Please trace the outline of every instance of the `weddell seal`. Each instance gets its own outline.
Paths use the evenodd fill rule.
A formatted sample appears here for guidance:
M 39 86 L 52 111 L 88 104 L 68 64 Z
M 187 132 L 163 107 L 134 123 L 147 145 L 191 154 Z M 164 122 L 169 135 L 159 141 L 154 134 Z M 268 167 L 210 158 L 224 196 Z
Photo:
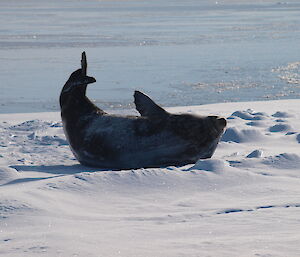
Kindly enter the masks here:
M 146 95 L 138 91 L 134 92 L 134 100 L 137 110 L 141 116 L 128 116 L 110 115 L 97 107 L 86 96 L 87 85 L 96 81 L 94 78 L 86 75 L 87 65 L 85 52 L 82 52 L 81 68 L 72 73 L 61 91 L 60 98 L 61 115 L 65 134 L 71 149 L 78 161 L 83 165 L 111 169 L 124 169 L 148 167 L 163 167 L 171 165 L 179 166 L 195 162 L 199 159 L 210 158 L 214 152 L 226 125 L 226 119 L 215 116 L 202 117 L 189 114 L 171 114 L 156 104 Z

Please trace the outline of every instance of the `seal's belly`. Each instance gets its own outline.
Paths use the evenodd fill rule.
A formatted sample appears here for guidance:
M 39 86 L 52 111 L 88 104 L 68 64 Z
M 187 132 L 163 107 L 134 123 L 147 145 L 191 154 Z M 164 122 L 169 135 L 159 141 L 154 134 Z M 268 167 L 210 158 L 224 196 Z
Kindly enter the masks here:
M 179 155 L 184 153 L 188 146 L 186 142 L 172 132 L 158 126 L 157 127 L 146 119 L 134 117 L 126 118 L 115 116 L 102 116 L 97 119 L 94 119 L 85 130 L 83 134 L 83 141 L 82 146 L 78 149 L 72 149 L 75 156 L 80 162 L 86 165 L 102 167 L 116 167 L 131 168 L 145 166 L 149 165 L 154 166 L 158 166 L 164 163 L 167 164 L 171 161 L 175 162 Z
M 212 142 L 208 145 L 202 147 L 175 134 L 171 129 L 160 124 L 153 123 L 147 119 L 135 117 L 126 118 L 117 116 L 105 115 L 92 121 L 82 134 L 82 146 L 78 149 L 72 149 L 75 156 L 83 165 L 94 166 L 106 168 L 128 168 L 151 167 L 173 165 L 180 165 L 194 162 L 201 158 L 209 158 L 214 152 L 217 142 Z

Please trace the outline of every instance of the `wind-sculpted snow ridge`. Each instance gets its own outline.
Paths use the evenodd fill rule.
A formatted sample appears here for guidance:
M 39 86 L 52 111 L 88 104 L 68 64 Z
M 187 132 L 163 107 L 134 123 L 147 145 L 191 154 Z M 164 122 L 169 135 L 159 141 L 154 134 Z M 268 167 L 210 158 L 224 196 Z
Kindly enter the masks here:
M 7 256 L 155 256 L 171 257 L 178 256 L 296 256 L 300 249 L 299 242 L 300 178 L 300 143 L 299 100 L 246 103 L 237 103 L 192 107 L 170 108 L 172 112 L 188 112 L 202 115 L 207 114 L 228 116 L 228 126 L 214 156 L 210 159 L 200 160 L 194 164 L 181 167 L 173 167 L 114 171 L 85 167 L 79 164 L 70 151 L 62 129 L 58 114 L 28 114 L 0 115 L 0 255 Z

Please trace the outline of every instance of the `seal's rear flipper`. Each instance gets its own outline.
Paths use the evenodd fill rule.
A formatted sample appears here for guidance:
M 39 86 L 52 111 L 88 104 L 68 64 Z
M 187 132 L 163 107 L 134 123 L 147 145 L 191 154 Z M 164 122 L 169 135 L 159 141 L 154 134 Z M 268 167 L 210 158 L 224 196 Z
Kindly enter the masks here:
M 84 52 L 82 52 L 81 65 L 81 71 L 83 76 L 86 76 L 87 72 L 87 64 L 86 53 Z
M 134 102 L 136 106 L 137 111 L 142 115 L 140 116 L 153 117 L 163 117 L 167 115 L 168 114 L 164 109 L 159 106 L 152 100 L 146 95 L 142 93 L 139 91 L 135 91 L 134 96 Z

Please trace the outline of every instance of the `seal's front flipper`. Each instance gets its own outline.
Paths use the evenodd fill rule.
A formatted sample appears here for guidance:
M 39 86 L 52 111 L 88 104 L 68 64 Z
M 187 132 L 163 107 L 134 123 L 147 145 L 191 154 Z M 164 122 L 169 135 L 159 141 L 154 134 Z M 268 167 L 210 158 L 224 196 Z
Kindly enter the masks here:
M 134 102 L 136 106 L 137 111 L 142 115 L 140 116 L 150 117 L 154 117 L 161 118 L 165 117 L 168 113 L 162 108 L 159 106 L 152 100 L 146 95 L 142 93 L 139 91 L 135 91 L 134 96 Z

